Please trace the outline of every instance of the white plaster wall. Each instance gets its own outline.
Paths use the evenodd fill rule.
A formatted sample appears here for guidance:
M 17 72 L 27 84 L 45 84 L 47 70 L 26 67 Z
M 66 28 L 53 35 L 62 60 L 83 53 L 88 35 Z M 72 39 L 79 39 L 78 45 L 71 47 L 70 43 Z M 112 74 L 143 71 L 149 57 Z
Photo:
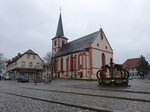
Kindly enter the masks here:
M 100 49 L 105 51 L 112 52 L 114 51 L 112 50 L 110 45 L 107 40 L 104 34 L 103 35 L 103 39 L 101 39 L 101 34 L 99 33 L 97 37 L 93 43 L 92 42 L 92 47 Z M 96 45 L 99 44 L 99 46 Z M 107 47 L 107 48 L 106 49 L 106 47 Z
M 94 67 L 98 68 L 101 68 L 102 64 L 102 57 L 101 56 L 103 52 L 98 50 L 93 49 L 92 52 L 93 56 L 92 54 L 93 58 L 92 56 L 93 60 L 93 67 L 96 68 Z
M 32 62 L 33 64 L 32 63 L 33 67 L 32 68 L 34 68 L 38 62 L 41 66 L 39 67 L 42 68 L 43 68 L 43 61 L 39 58 L 40 57 L 36 55 L 36 59 L 33 59 L 33 54 L 30 54 L 30 59 L 27 59 L 27 54 L 23 55 L 20 59 L 18 59 L 17 63 L 17 67 L 21 67 L 23 61 L 25 61 L 25 68 L 30 68 L 29 66 L 29 62 Z
M 64 44 L 67 43 L 67 40 L 62 38 L 59 38 L 59 44 L 61 48 L 62 46 L 62 41 L 64 41 Z
M 93 58 L 92 56 L 93 60 L 93 67 L 100 68 L 101 68 L 102 64 L 102 53 L 104 53 L 105 54 L 106 64 L 109 64 L 110 62 L 110 58 L 113 58 L 113 53 L 112 55 L 113 52 L 107 40 L 106 39 L 106 38 L 103 33 L 103 39 L 101 39 L 101 36 L 100 33 L 92 44 L 92 49 L 93 47 L 92 52 Z M 106 48 L 107 45 L 107 50 Z
M 113 54 L 109 53 L 96 50 L 93 50 L 93 64 L 94 70 L 93 68 L 93 73 L 95 76 L 97 72 L 100 68 L 101 70 L 102 62 L 102 53 L 106 54 L 105 55 L 106 60 L 106 64 L 110 65 L 108 64 L 110 64 L 110 59 L 113 58 Z
M 62 48 L 62 41 L 64 41 L 64 44 L 67 43 L 67 39 L 61 38 L 56 38 L 52 40 L 52 53 L 54 57 L 55 53 L 60 49 L 61 46 Z M 56 47 L 55 44 L 55 40 L 56 42 Z M 55 50 L 56 48 L 56 51 Z
M 100 33 L 92 44 L 92 53 L 93 67 L 94 67 L 93 69 L 93 73 L 92 78 L 96 78 L 96 74 L 99 69 L 101 68 L 102 64 L 102 56 L 103 52 L 105 54 L 106 64 L 109 64 L 110 63 L 110 59 L 113 58 L 113 51 L 110 46 L 107 40 L 106 39 L 105 35 L 103 33 L 103 39 L 101 39 L 101 35 Z M 106 47 L 107 45 L 107 49 Z
M 40 57 L 36 55 L 36 57 L 37 58 L 33 59 L 33 55 L 31 53 L 30 55 L 30 59 L 27 59 L 27 54 L 24 54 L 23 56 L 16 61 L 8 66 L 7 67 L 7 71 L 11 70 L 18 67 L 18 68 L 22 68 L 22 64 L 23 60 L 25 63 L 25 67 L 23 68 L 34 68 L 35 67 L 38 62 L 40 66 L 39 67 L 41 70 L 43 67 L 43 61 L 39 58 Z M 29 62 L 32 62 L 33 67 L 29 67 Z M 13 63 L 17 63 L 18 64 L 15 64 Z

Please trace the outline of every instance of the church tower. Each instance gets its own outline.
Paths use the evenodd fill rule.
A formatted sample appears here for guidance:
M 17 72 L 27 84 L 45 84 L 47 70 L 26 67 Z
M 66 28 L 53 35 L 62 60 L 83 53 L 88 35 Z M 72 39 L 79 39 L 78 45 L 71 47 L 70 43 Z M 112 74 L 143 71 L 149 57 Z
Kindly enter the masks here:
M 56 35 L 53 39 L 52 37 L 52 54 L 53 58 L 54 56 L 61 47 L 66 43 L 67 43 L 68 38 L 67 38 L 64 36 L 63 27 L 61 13 L 60 14 L 57 28 Z

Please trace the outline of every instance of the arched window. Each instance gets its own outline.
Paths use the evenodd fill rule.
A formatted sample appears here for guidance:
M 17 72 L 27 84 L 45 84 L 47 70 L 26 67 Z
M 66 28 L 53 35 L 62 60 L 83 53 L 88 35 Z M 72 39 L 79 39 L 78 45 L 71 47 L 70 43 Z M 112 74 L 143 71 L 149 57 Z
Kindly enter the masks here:
M 70 58 L 70 71 L 73 71 L 73 55 L 71 55 Z
M 106 54 L 102 53 L 102 66 L 106 65 L 106 62 L 105 55 Z
M 69 61 L 67 57 L 66 62 L 66 76 L 68 76 L 69 66 Z
M 81 54 L 79 54 L 78 57 L 78 69 L 81 69 L 83 66 L 82 60 L 83 61 L 82 59 L 83 55 Z
M 73 64 L 74 62 L 74 65 L 73 68 L 74 66 L 73 70 L 76 71 L 76 54 L 74 57 Z
M 61 58 L 61 63 L 60 70 L 63 71 L 63 58 Z
M 78 54 L 78 69 L 80 69 L 80 54 Z

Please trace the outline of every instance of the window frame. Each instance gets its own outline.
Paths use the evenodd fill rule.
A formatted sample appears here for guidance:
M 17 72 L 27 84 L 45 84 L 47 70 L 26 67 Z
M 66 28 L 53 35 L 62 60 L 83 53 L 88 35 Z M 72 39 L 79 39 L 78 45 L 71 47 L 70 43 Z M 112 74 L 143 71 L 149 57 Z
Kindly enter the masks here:
M 33 55 L 33 59 L 36 59 L 36 55 Z
M 25 67 L 25 61 L 22 61 L 21 66 L 21 67 Z
M 33 66 L 33 62 L 29 62 L 29 68 L 32 68 Z
M 30 59 L 30 54 L 27 54 L 27 59 Z

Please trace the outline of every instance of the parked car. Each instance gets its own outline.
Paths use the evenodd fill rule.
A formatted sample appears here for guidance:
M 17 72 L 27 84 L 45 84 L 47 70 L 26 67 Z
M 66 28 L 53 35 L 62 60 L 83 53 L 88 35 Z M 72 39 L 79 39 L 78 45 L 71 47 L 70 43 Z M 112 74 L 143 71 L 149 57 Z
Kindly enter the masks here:
M 18 82 L 29 82 L 29 77 L 27 76 L 21 76 L 18 78 Z
M 11 80 L 11 77 L 8 75 L 4 75 L 4 80 Z

